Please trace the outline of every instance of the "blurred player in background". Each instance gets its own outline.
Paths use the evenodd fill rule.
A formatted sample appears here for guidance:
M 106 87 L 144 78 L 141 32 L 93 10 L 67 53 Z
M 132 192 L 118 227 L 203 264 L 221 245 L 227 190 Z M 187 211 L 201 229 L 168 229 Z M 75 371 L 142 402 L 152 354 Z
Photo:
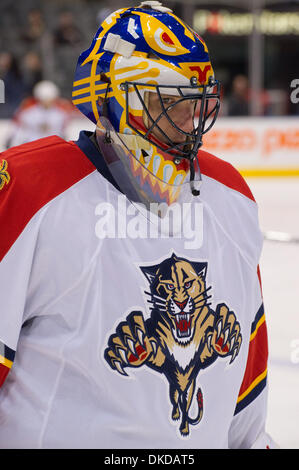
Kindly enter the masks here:
M 52 135 L 56 135 L 64 138 L 65 134 L 66 128 L 74 112 L 74 108 L 67 100 L 60 98 L 58 88 L 52 81 L 44 80 L 36 84 L 33 89 L 33 96 L 25 99 L 21 104 L 14 116 L 6 146 L 10 147 L 33 141 L 38 139 Z
M 213 125 L 219 112 L 220 84 L 215 78 L 206 43 L 168 8 L 155 1 L 144 1 L 139 7 L 125 8 L 110 15 L 101 25 L 89 48 L 79 56 L 73 87 L 73 103 L 94 123 L 94 132 L 82 131 L 76 143 L 53 136 L 7 150 L 2 155 L 0 186 L 1 244 L 0 289 L 1 309 L 0 332 L 1 361 L 0 368 L 0 446 L 37 448 L 148 448 L 152 449 L 243 448 L 273 448 L 275 444 L 265 430 L 267 410 L 267 334 L 258 265 L 263 239 L 259 228 L 256 202 L 244 179 L 230 164 L 202 150 L 202 137 Z M 56 89 L 48 87 L 46 96 L 53 101 Z M 44 122 L 33 114 L 29 121 Z

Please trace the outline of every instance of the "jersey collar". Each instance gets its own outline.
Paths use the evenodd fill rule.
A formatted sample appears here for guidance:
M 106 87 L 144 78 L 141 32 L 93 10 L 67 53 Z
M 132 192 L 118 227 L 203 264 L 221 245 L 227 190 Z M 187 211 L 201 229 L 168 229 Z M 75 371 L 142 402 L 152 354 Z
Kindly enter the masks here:
M 121 192 L 121 190 L 112 176 L 95 142 L 91 138 L 94 133 L 89 131 L 82 130 L 79 135 L 79 139 L 74 142 L 86 156 L 93 164 L 101 175 L 111 183 L 117 190 Z

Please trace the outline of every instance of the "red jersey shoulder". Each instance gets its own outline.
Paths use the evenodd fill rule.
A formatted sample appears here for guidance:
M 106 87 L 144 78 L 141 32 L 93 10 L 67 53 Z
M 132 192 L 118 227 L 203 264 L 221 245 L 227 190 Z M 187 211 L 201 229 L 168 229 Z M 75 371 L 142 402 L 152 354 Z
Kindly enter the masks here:
M 34 197 L 34 199 L 39 201 L 39 205 L 47 203 L 51 199 L 71 186 L 94 170 L 95 168 L 74 142 L 67 142 L 59 137 L 55 136 L 51 136 L 15 147 L 13 147 L 0 154 L 0 179 L 2 176 L 2 193 L 5 188 L 9 192 L 13 192 L 14 196 L 14 202 L 21 202 L 17 199 L 27 199 L 27 204 L 30 197 Z
M 1 231 L 0 260 L 16 240 L 31 218 L 47 203 L 95 170 L 94 166 L 78 147 L 75 143 L 66 141 L 56 136 L 51 136 L 18 146 L 7 150 L 0 155 L 0 225 L 6 229 Z
M 198 154 L 201 173 L 216 180 L 226 186 L 239 192 L 255 202 L 254 197 L 248 185 L 243 177 L 239 172 L 233 165 L 228 162 L 221 159 L 205 151 L 200 150 Z

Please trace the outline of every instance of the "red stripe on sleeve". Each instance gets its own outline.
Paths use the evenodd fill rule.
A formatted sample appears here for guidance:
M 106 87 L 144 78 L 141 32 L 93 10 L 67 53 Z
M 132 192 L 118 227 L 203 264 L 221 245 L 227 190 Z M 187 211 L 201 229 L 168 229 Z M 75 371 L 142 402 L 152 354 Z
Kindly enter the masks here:
M 239 393 L 239 396 L 243 394 L 258 376 L 264 372 L 267 366 L 268 354 L 268 344 L 266 322 L 264 321 L 259 327 L 254 337 L 250 342 L 247 363 L 243 380 Z
M 262 286 L 262 282 L 261 277 L 259 264 L 257 268 L 257 273 L 259 281 L 261 292 L 262 297 L 263 297 Z
M 0 387 L 1 387 L 6 379 L 7 376 L 9 371 L 10 371 L 10 368 L 9 368 L 3 364 L 0 364 Z
M 0 165 L 2 160 L 7 160 L 7 171 L 10 177 L 9 183 L 4 185 L 0 192 L 0 225 L 1 229 L 0 250 L 0 260 L 3 258 L 30 220 L 43 206 L 96 169 L 74 142 L 67 142 L 56 136 L 51 136 L 7 150 L 0 155 Z

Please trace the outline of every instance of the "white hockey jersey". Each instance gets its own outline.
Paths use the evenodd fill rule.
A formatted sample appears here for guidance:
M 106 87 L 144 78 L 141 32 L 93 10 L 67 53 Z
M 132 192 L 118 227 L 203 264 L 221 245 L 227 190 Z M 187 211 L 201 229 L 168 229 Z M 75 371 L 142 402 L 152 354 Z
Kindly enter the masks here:
M 155 220 L 148 218 L 119 192 L 88 132 L 81 132 L 78 142 L 67 142 L 55 136 L 10 149 L 0 156 L 0 215 L 1 219 L 0 272 L 1 317 L 0 326 L 2 386 L 0 390 L 0 448 L 109 448 L 178 449 L 272 447 L 272 440 L 265 432 L 267 393 L 267 337 L 258 266 L 262 243 L 256 204 L 246 182 L 231 165 L 203 151 L 198 154 L 203 180 L 200 196 L 196 198 L 193 214 L 184 214 L 182 225 L 187 229 L 178 233 L 155 227 Z
M 49 136 L 56 135 L 61 137 L 65 137 L 66 128 L 74 111 L 67 101 L 60 98 L 53 102 L 50 107 L 46 107 L 34 99 L 28 98 L 22 104 L 16 113 L 11 124 L 9 144 L 11 146 L 15 146 Z

